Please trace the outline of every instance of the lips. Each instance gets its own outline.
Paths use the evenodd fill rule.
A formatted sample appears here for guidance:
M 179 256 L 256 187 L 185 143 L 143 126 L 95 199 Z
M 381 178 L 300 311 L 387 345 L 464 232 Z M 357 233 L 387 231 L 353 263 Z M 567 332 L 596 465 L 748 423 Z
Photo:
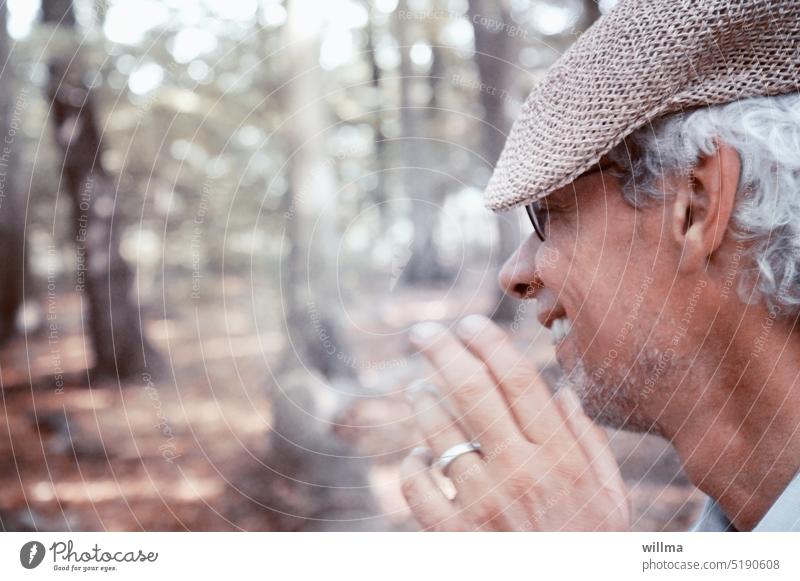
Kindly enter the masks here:
M 569 334 L 572 324 L 570 320 L 565 317 L 554 319 L 550 327 L 552 343 L 557 346 Z

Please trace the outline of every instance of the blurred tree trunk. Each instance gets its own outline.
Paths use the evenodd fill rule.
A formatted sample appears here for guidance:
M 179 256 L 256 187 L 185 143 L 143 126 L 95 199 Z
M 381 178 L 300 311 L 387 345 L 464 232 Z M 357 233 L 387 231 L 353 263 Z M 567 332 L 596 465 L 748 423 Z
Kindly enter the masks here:
M 75 21 L 72 0 L 42 0 L 41 7 L 41 18 L 43 23 L 49 24 L 60 27 L 74 27 Z
M 0 60 L 3 70 L 0 86 L 0 154 L 0 246 L 3 252 L 3 265 L 0 271 L 0 344 L 14 334 L 16 316 L 23 302 L 23 277 L 25 273 L 25 255 L 24 240 L 25 230 L 24 207 L 19 198 L 20 193 L 16 186 L 14 140 L 10 133 L 13 110 L 10 77 L 12 67 L 9 62 L 10 50 L 6 26 L 7 18 L 7 3 L 3 2 L 0 8 Z
M 492 30 L 480 24 L 481 18 L 489 17 L 512 26 L 511 17 L 505 2 L 490 2 L 486 0 L 469 0 L 469 17 L 474 29 L 475 58 L 480 80 L 485 90 L 480 91 L 480 98 L 484 113 L 482 129 L 482 155 L 493 168 L 502 151 L 511 123 L 506 108 L 510 96 L 509 67 L 508 63 L 514 59 L 514 40 L 505 28 L 501 30 Z M 499 267 L 515 251 L 520 242 L 520 233 L 516 216 L 512 213 L 496 215 L 498 234 L 498 253 Z M 512 321 L 517 313 L 518 301 L 507 295 L 498 287 L 495 306 L 491 316 L 496 321 Z
M 311 0 L 292 0 L 289 4 L 289 19 L 287 23 L 287 39 L 294 78 L 287 84 L 284 103 L 288 125 L 288 151 L 292 152 L 289 174 L 290 208 L 287 214 L 287 229 L 292 245 L 288 264 L 287 323 L 293 349 L 301 364 L 319 370 L 326 379 L 346 378 L 355 381 L 357 376 L 352 365 L 348 365 L 353 359 L 342 337 L 338 316 L 339 310 L 335 264 L 337 243 L 336 218 L 336 169 L 332 159 L 327 155 L 324 138 L 329 124 L 319 61 L 319 31 L 309 19 L 313 19 L 318 11 Z
M 62 155 L 61 174 L 64 186 L 72 201 L 75 223 L 75 233 L 78 250 L 78 290 L 87 292 L 89 331 L 95 355 L 94 374 L 103 377 L 127 378 L 144 371 L 156 372 L 159 358 L 144 335 L 139 310 L 132 294 L 134 278 L 133 271 L 119 253 L 119 244 L 122 225 L 116 210 L 117 193 L 114 181 L 103 166 L 101 138 L 92 94 L 85 83 L 85 69 L 78 54 L 52 58 L 49 64 L 48 96 L 51 102 L 51 115 L 56 143 Z M 42 4 L 43 23 L 74 31 L 71 1 L 66 0 L 44 0 Z M 79 42 L 74 42 L 73 49 L 79 51 Z
M 588 28 L 602 15 L 599 6 L 599 0 L 584 0 L 583 18 L 582 19 L 584 23 L 584 29 Z
M 389 210 L 387 205 L 388 197 L 386 186 L 385 172 L 387 168 L 387 157 L 386 138 L 382 128 L 383 111 L 381 69 L 377 62 L 375 50 L 375 42 L 378 32 L 374 17 L 376 10 L 372 2 L 367 1 L 365 7 L 369 12 L 370 16 L 368 24 L 366 53 L 370 56 L 371 80 L 374 102 L 370 105 L 375 109 L 372 118 L 372 123 L 374 138 L 376 169 L 376 185 L 373 199 L 378 208 L 384 230 L 388 227 L 390 221 Z
M 337 315 L 340 309 L 335 263 L 338 244 L 336 225 L 336 169 L 325 149 L 325 136 L 329 126 L 322 73 L 319 64 L 320 35 L 319 7 L 314 0 L 289 0 L 285 42 L 291 78 L 281 95 L 286 112 L 290 204 L 285 216 L 291 248 L 287 266 L 287 285 L 282 289 L 291 349 L 268 385 L 273 417 L 270 444 L 266 457 L 252 477 L 247 477 L 243 484 L 272 516 L 275 531 L 365 530 L 386 528 L 369 488 L 370 459 L 358 456 L 357 450 L 337 434 L 335 427 L 342 422 L 360 386 L 351 355 L 343 340 Z
M 413 238 L 411 246 L 411 255 L 405 267 L 402 277 L 403 281 L 410 284 L 417 284 L 442 280 L 444 275 L 434 235 L 439 216 L 438 203 L 431 174 L 432 165 L 429 159 L 428 145 L 424 141 L 426 134 L 424 129 L 430 117 L 430 99 L 421 103 L 416 96 L 420 81 L 415 75 L 410 58 L 411 43 L 408 33 L 409 20 L 402 20 L 395 15 L 395 34 L 400 50 L 401 115 L 403 158 L 405 165 L 403 187 L 405 196 L 410 199 L 413 229 Z M 408 10 L 407 0 L 400 0 L 394 15 Z

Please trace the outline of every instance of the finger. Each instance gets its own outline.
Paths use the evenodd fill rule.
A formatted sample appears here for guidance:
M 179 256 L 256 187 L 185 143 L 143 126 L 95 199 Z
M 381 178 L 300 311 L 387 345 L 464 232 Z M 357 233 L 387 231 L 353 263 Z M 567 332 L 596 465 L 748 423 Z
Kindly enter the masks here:
M 534 442 L 544 444 L 555 438 L 562 438 L 571 434 L 564 423 L 558 404 L 534 365 L 516 349 L 504 331 L 487 318 L 479 315 L 472 315 L 462 320 L 456 328 L 457 332 L 470 352 L 483 363 L 497 384 L 520 430 Z
M 451 501 L 447 499 L 442 491 L 436 484 L 430 474 L 429 469 L 432 459 L 431 451 L 426 448 L 415 448 L 403 461 L 400 468 L 401 490 L 414 516 L 423 529 L 442 529 L 448 521 L 454 518 L 456 514 L 455 508 Z
M 410 336 L 413 343 L 434 367 L 437 377 L 441 379 L 441 387 L 446 397 L 451 400 L 459 415 L 459 421 L 463 421 L 472 434 L 484 445 L 488 445 L 521 437 L 520 433 L 493 379 L 483 364 L 465 348 L 463 344 L 442 326 L 434 323 L 424 323 L 414 327 Z
M 561 388 L 558 392 L 557 399 L 562 409 L 565 419 L 590 467 L 600 482 L 612 489 L 624 490 L 624 484 L 616 460 L 610 447 L 606 433 L 589 418 L 583 411 L 580 401 L 570 388 Z
M 451 417 L 458 421 L 460 413 L 452 406 L 450 401 L 445 397 L 437 385 L 428 380 L 418 380 L 411 383 L 406 390 L 406 398 L 413 407 L 416 400 L 426 393 L 431 396 L 442 409 Z M 459 424 L 464 433 L 472 439 L 472 433 L 467 426 Z
M 570 388 L 562 387 L 557 394 L 557 398 L 565 415 L 565 420 L 573 432 L 586 460 L 586 470 L 590 470 L 595 478 L 601 485 L 597 489 L 595 495 L 608 494 L 611 502 L 606 504 L 608 508 L 606 519 L 611 518 L 618 510 L 629 511 L 629 503 L 624 482 L 608 441 L 605 431 L 589 419 L 584 412 L 579 399 Z M 587 499 L 583 506 L 576 509 L 573 519 L 579 520 L 583 509 L 591 506 L 595 497 Z M 596 525 L 596 529 L 601 529 L 606 521 L 605 519 Z M 565 526 L 569 527 L 568 522 Z
M 458 424 L 439 404 L 427 390 L 413 400 L 418 425 L 426 440 L 436 460 L 455 445 L 471 441 L 470 437 L 460 428 Z M 450 479 L 458 491 L 480 489 L 484 488 L 484 464 L 478 451 L 457 456 L 447 467 L 446 476 Z

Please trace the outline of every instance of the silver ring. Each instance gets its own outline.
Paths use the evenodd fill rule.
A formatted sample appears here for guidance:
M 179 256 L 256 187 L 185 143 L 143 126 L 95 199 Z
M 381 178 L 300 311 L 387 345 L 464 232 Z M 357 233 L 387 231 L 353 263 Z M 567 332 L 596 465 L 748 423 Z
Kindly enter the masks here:
M 472 441 L 470 442 L 463 442 L 450 447 L 443 453 L 439 457 L 434 464 L 434 466 L 442 471 L 447 476 L 447 469 L 455 459 L 462 455 L 475 452 L 480 453 L 481 445 L 477 442 Z

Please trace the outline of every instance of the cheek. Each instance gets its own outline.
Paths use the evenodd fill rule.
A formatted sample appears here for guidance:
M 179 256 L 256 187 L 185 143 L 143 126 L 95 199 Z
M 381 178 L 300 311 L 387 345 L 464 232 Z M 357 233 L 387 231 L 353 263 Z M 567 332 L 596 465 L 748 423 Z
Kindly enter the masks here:
M 599 257 L 578 246 L 573 238 L 570 245 L 543 245 L 537 254 L 537 266 L 540 277 L 547 288 L 557 295 L 559 303 L 563 306 L 572 321 L 583 319 L 597 323 L 600 319 L 596 318 L 597 305 L 608 304 L 603 294 L 608 290 L 603 284 L 599 284 L 604 265 L 598 263 Z
M 632 341 L 635 325 L 626 319 L 631 309 L 631 302 L 642 282 L 644 265 L 652 263 L 652 257 L 644 256 L 643 247 L 636 239 L 637 223 L 640 228 L 643 216 L 623 202 L 621 193 L 609 192 L 609 196 L 592 196 L 580 204 L 574 223 L 561 223 L 558 229 L 553 229 L 551 239 L 539 249 L 537 256 L 542 282 L 554 292 L 572 320 L 574 342 L 579 350 L 599 353 L 601 359 L 614 345 L 615 341 L 621 342 L 623 348 L 617 354 L 627 352 L 626 345 Z
M 586 311 L 588 321 L 586 331 L 591 333 L 590 343 L 586 344 L 586 361 L 595 365 L 617 364 L 626 366 L 639 359 L 646 356 L 658 347 L 659 333 L 653 333 L 655 322 L 660 320 L 659 313 L 660 304 L 668 291 L 653 278 L 652 273 L 641 271 L 630 264 L 626 267 L 609 272 L 607 284 L 596 284 L 591 292 L 591 307 Z
M 574 285 L 572 278 L 571 271 L 575 267 L 573 255 L 565 253 L 555 242 L 550 240 L 538 248 L 536 255 L 536 268 L 538 277 L 549 290 L 556 296 L 558 301 L 567 311 L 571 316 L 575 311 L 571 308 L 574 304 L 572 289 Z
M 635 340 L 637 326 L 640 322 L 641 309 L 633 303 L 641 304 L 637 297 L 642 280 L 630 254 L 628 245 L 623 241 L 611 240 L 607 237 L 596 240 L 589 240 L 588 233 L 585 239 L 572 240 L 574 246 L 569 254 L 564 251 L 560 252 L 560 260 L 555 263 L 559 271 L 549 273 L 548 285 L 559 293 L 559 300 L 566 310 L 573 323 L 573 337 L 576 349 L 590 362 L 604 359 L 610 352 L 612 357 L 626 357 Z M 629 317 L 634 306 L 636 311 L 633 317 Z M 649 287 L 652 280 L 648 278 L 649 282 L 644 286 Z

